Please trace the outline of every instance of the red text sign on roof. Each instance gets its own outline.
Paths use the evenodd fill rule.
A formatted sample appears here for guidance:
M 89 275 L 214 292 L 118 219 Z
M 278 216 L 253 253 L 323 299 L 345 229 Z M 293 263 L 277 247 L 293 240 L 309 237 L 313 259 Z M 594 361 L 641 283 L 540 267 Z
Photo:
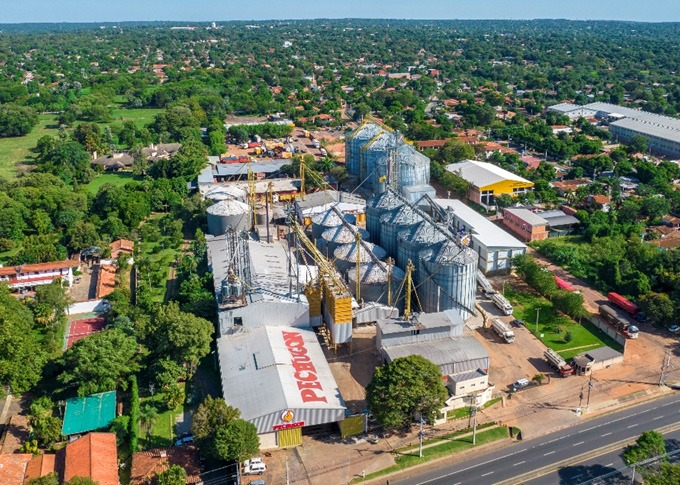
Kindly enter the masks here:
M 316 391 L 324 391 L 318 377 L 316 369 L 311 359 L 308 354 L 303 337 L 300 332 L 282 332 L 284 342 L 292 357 L 292 364 L 295 371 L 294 377 L 301 395 L 303 403 L 316 402 L 327 402 L 327 398 Z

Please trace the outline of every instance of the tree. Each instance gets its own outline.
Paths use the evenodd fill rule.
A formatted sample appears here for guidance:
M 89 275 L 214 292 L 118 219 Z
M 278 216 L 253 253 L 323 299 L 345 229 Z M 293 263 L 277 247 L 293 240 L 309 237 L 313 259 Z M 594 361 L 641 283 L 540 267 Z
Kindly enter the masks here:
M 654 471 L 648 471 L 646 470 L 642 472 L 646 485 L 664 485 L 680 483 L 680 464 L 674 463 L 661 463 L 659 469 Z
M 32 431 L 33 435 L 43 447 L 49 447 L 61 438 L 62 421 L 60 418 L 52 416 L 48 416 L 46 417 L 39 418 L 31 420 Z
M 248 421 L 239 418 L 219 427 L 216 431 L 213 444 L 213 457 L 226 461 L 236 461 L 240 462 L 258 453 L 260 444 L 255 425 Z
M 89 336 L 77 342 L 65 352 L 61 360 L 63 371 L 58 377 L 58 381 L 69 387 L 76 387 L 79 396 L 114 390 L 118 387 L 126 390 L 128 377 L 140 369 L 139 362 L 144 352 L 133 337 L 127 335 L 120 329 L 109 329 Z
M 629 465 L 637 463 L 653 457 L 665 455 L 666 451 L 665 442 L 662 434 L 656 431 L 645 431 L 638 438 L 634 445 L 627 446 L 622 454 L 624 461 Z
M 73 138 L 77 141 L 91 154 L 98 153 L 96 154 L 101 155 L 108 151 L 102 131 L 99 124 L 93 123 L 81 123 L 73 130 Z
M 443 164 L 449 164 L 464 160 L 475 159 L 475 150 L 471 145 L 454 139 L 446 141 L 446 142 L 437 155 L 437 159 Z
M 77 252 L 97 244 L 100 239 L 100 237 L 96 228 L 91 222 L 77 221 L 73 226 L 68 229 L 68 239 L 69 237 L 68 248 L 73 252 Z
M 178 465 L 172 465 L 171 467 L 156 476 L 156 481 L 157 485 L 184 485 L 186 482 L 187 474 L 184 468 Z
M 89 477 L 82 477 L 76 476 L 67 481 L 65 481 L 63 485 L 99 485 L 98 482 L 93 479 Z
M 172 385 L 166 392 L 165 399 L 166 397 L 166 403 L 169 409 L 173 410 L 178 408 L 184 402 L 185 398 L 185 393 L 182 387 L 176 385 Z
M 148 439 L 150 435 L 152 429 L 156 422 L 158 418 L 158 413 L 155 407 L 150 405 L 145 405 L 140 411 L 139 419 L 141 427 L 146 430 L 147 438 Z
M 192 432 L 194 439 L 198 442 L 207 438 L 218 428 L 240 417 L 239 410 L 228 405 L 223 399 L 207 396 L 203 403 L 201 403 L 192 418 Z
M 33 317 L 29 309 L 9 293 L 9 289 L 4 285 L 0 285 L 0 384 L 10 387 L 13 393 L 17 394 L 27 391 L 37 383 L 40 378 L 46 359 L 46 355 L 33 329 Z
M 110 424 L 109 431 L 116 434 L 117 444 L 120 445 L 124 442 L 129 434 L 130 420 L 130 416 L 124 415 L 120 415 L 115 418 Z
M 366 397 L 368 406 L 380 424 L 388 428 L 394 428 L 404 426 L 410 423 L 416 413 L 420 413 L 432 421 L 435 415 L 441 408 L 448 397 L 448 393 L 442 382 L 440 368 L 420 355 L 413 355 L 408 357 L 398 358 L 388 364 L 377 368 L 366 390 Z
M 58 476 L 56 472 L 53 472 L 48 474 L 41 477 L 33 478 L 28 481 L 28 485 L 59 485 L 59 481 Z
M 29 133 L 37 123 L 38 118 L 35 112 L 32 108 L 21 106 L 6 104 L 0 105 L 0 138 L 7 137 L 14 137 L 23 136 Z
M 653 321 L 659 324 L 664 324 L 667 322 L 672 322 L 675 311 L 675 304 L 666 293 L 658 293 L 652 292 L 643 296 L 640 301 L 640 305 L 643 312 Z
M 65 312 L 73 300 L 68 296 L 60 280 L 47 285 L 41 285 L 36 288 L 36 294 L 34 302 L 34 311 L 36 311 L 36 321 L 37 315 L 42 309 L 46 309 L 56 319 L 60 318 Z
M 180 378 L 184 375 L 185 371 L 180 365 L 170 358 L 164 357 L 155 361 L 151 368 L 151 374 L 159 388 L 165 390 L 170 388 L 176 384 Z
M 541 385 L 546 376 L 542 373 L 540 373 L 533 376 L 532 381 L 538 382 L 539 385 Z
M 165 355 L 173 359 L 178 363 L 186 366 L 189 375 L 191 375 L 201 359 L 209 353 L 214 329 L 212 322 L 181 311 L 177 302 L 172 302 L 167 305 L 158 307 L 152 321 L 153 331 L 156 345 L 154 347 L 155 352 L 160 355 Z

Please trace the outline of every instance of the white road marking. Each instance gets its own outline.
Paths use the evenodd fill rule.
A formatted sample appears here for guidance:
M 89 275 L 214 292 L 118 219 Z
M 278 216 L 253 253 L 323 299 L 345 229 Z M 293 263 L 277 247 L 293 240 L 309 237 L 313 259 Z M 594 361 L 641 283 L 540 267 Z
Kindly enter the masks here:
M 582 442 L 575 443 L 571 446 L 577 446 L 581 445 L 585 443 L 585 441 L 580 441 Z
M 484 477 L 490 475 L 494 473 L 492 470 L 491 472 L 485 473 L 487 474 L 483 474 L 480 476 Z
M 638 426 L 637 422 L 636 424 L 631 425 L 627 427 L 628 429 Z
M 605 465 L 605 467 L 608 467 L 613 466 L 613 463 L 612 463 Z
M 512 466 L 516 466 L 526 463 L 526 461 L 522 461 L 520 462 L 516 463 Z
M 551 451 L 551 452 L 546 453 L 542 456 L 547 456 L 555 453 L 555 451 Z
M 613 433 L 611 432 L 603 434 L 602 433 L 601 437 L 605 437 L 610 435 Z
M 657 420 L 662 418 L 665 416 L 658 416 L 654 418 L 653 419 L 653 420 Z

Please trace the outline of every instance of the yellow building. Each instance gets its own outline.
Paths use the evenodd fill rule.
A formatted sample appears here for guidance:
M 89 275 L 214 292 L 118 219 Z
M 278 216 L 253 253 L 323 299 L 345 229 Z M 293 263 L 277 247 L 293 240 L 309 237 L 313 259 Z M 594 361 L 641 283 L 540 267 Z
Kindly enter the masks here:
M 446 170 L 460 176 L 471 184 L 471 188 L 468 194 L 470 200 L 488 208 L 495 206 L 495 198 L 505 194 L 515 196 L 526 193 L 533 188 L 534 183 L 490 163 L 471 160 L 465 160 L 447 166 Z

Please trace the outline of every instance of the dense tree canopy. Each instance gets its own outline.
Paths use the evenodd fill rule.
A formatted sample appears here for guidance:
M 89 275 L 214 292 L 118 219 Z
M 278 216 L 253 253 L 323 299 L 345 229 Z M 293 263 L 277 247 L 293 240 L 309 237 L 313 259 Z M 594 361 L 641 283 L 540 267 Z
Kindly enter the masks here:
M 0 107 L 0 138 L 7 137 L 14 137 L 26 135 L 31 131 L 38 121 L 36 113 L 32 108 L 21 106 L 2 104 Z
M 442 383 L 440 368 L 423 357 L 416 355 L 398 358 L 390 363 L 377 368 L 366 390 L 367 404 L 380 424 L 388 428 L 394 428 L 407 425 L 413 420 L 416 413 L 420 413 L 432 421 L 437 412 L 442 408 L 448 396 L 448 392 Z

